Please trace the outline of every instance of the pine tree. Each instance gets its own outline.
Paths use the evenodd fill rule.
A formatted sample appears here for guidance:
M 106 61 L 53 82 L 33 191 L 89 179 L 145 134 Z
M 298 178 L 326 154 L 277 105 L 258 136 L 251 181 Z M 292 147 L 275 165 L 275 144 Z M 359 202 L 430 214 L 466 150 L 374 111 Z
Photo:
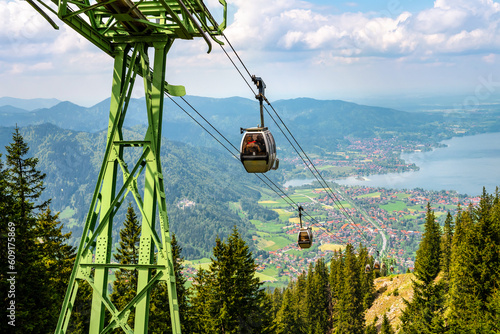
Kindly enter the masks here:
M 139 257 L 139 248 L 141 227 L 131 204 L 129 203 L 123 228 L 120 231 L 120 237 L 119 246 L 114 256 L 119 264 L 137 264 Z M 137 270 L 120 269 L 115 271 L 115 280 L 113 283 L 113 290 L 110 296 L 111 300 L 117 308 L 119 310 L 123 309 L 137 294 L 137 285 L 138 275 Z M 134 313 L 132 310 L 127 323 L 133 328 L 134 318 Z
M 271 298 L 272 304 L 272 308 L 271 312 L 272 312 L 273 319 L 276 319 L 277 314 L 280 309 L 283 302 L 284 294 L 284 289 L 276 288 L 275 288 L 272 293 L 270 291 L 266 290 L 266 294 L 269 294 Z
M 186 288 L 186 278 L 182 275 L 184 257 L 181 255 L 182 249 L 178 243 L 175 234 L 172 234 L 171 242 L 174 268 L 176 280 L 176 289 L 182 333 L 192 333 L 192 322 L 197 316 L 191 314 L 191 310 L 188 304 L 189 292 Z M 171 319 L 169 303 L 168 288 L 164 282 L 160 282 L 153 290 L 151 296 L 151 302 L 149 318 L 149 330 L 154 333 L 168 333 L 172 331 L 171 326 Z
M 42 210 L 47 207 L 50 201 L 44 201 L 39 203 L 38 201 L 42 193 L 45 188 L 43 182 L 46 175 L 37 169 L 38 159 L 33 157 L 28 157 L 29 148 L 19 131 L 19 128 L 16 127 L 12 137 L 13 141 L 10 145 L 6 146 L 7 154 L 7 159 L 6 164 L 7 168 L 7 175 L 6 179 L 8 188 L 16 200 L 15 204 L 19 214 L 19 219 L 23 222 L 29 220 L 33 220 L 32 213 L 36 210 Z M 33 226 L 25 226 L 28 229 Z
M 208 333 L 216 333 L 217 319 L 218 310 L 216 300 L 213 300 L 217 297 L 212 290 L 212 288 L 215 284 L 213 275 L 207 270 L 200 268 L 196 274 L 193 281 L 193 298 L 191 299 L 192 307 L 192 312 L 197 315 L 197 319 L 194 319 L 193 328 L 193 333 L 197 334 Z
M 376 334 L 378 333 L 377 328 L 373 322 L 372 324 L 370 324 L 365 327 L 365 331 L 364 334 Z
M 494 313 L 495 308 L 490 307 L 498 288 L 498 278 L 500 274 L 500 255 L 498 251 L 500 247 L 500 202 L 498 189 L 495 196 L 488 195 L 484 190 L 478 207 L 469 206 L 468 210 L 460 213 L 457 217 L 455 234 L 453 239 L 451 267 L 450 272 L 450 303 L 449 322 L 452 333 L 467 332 L 489 332 L 497 328 L 497 324 L 492 320 L 499 316 Z
M 75 247 L 69 246 L 67 243 L 71 236 L 71 233 L 63 234 L 62 230 L 63 226 L 58 218 L 58 214 L 53 214 L 49 206 L 38 216 L 35 230 L 39 267 L 41 270 L 37 275 L 37 279 L 41 279 L 40 286 L 44 286 L 44 290 L 38 291 L 41 300 L 37 305 L 39 314 L 44 313 L 43 323 L 36 323 L 41 332 L 51 332 L 56 327 L 60 309 L 65 295 L 75 258 Z
M 35 232 L 36 226 L 36 214 L 48 206 L 49 201 L 39 201 L 44 187 L 43 182 L 45 175 L 37 169 L 38 158 L 28 157 L 29 148 L 16 126 L 12 137 L 13 142 L 6 147 L 7 152 L 5 170 L 3 174 L 3 186 L 10 198 L 9 222 L 14 230 L 15 240 L 15 264 L 11 271 L 15 271 L 16 289 L 15 301 L 16 307 L 16 317 L 15 322 L 17 331 L 27 333 L 45 333 L 47 320 L 43 312 L 40 312 L 40 305 L 44 305 L 43 295 L 39 293 L 46 288 L 45 281 L 41 276 L 44 269 L 39 260 L 40 256 Z
M 436 221 L 434 213 L 431 208 L 428 202 L 427 208 L 425 228 L 422 240 L 417 251 L 417 255 L 415 265 L 415 274 L 418 279 L 424 283 L 427 284 L 433 281 L 437 276 L 440 270 L 440 259 L 441 251 L 440 247 L 441 239 L 441 232 L 439 224 Z
M 266 324 L 270 323 L 269 314 L 264 314 L 261 308 L 265 294 L 261 287 L 262 283 L 255 277 L 256 265 L 251 253 L 235 227 L 225 243 L 218 236 L 213 251 L 213 257 L 208 272 L 200 270 L 195 281 L 195 297 L 193 301 L 194 310 L 199 316 L 195 332 L 216 333 L 265 333 Z
M 14 299 L 7 296 L 9 296 L 10 285 L 10 276 L 8 273 L 14 270 L 10 270 L 9 266 L 15 266 L 16 256 L 14 252 L 16 234 L 12 206 L 13 208 L 13 198 L 7 187 L 6 175 L 0 153 L 0 257 L 3 261 L 0 261 L 0 294 L 2 297 L 2 313 L 4 321 L 0 321 L 0 332 L 6 333 L 13 328 L 7 322 L 11 320 L 6 317 L 10 314 L 9 307 L 10 300 Z
M 488 304 L 487 303 L 488 316 L 487 320 L 488 322 L 489 328 L 492 332 L 496 333 L 500 333 L 500 288 L 497 288 L 490 298 Z
M 331 294 L 332 316 L 332 322 L 331 327 L 336 328 L 339 317 L 339 312 L 338 314 L 339 307 L 339 303 L 341 292 L 343 288 L 343 285 L 344 257 L 341 251 L 334 251 L 334 254 L 330 262 L 330 274 L 329 278 Z
M 76 333 L 74 334 L 89 333 L 89 324 L 91 315 L 92 297 L 92 289 L 86 280 L 78 280 L 78 290 L 76 299 L 72 310 L 71 317 L 68 327 L 68 333 Z
M 383 320 L 380 331 L 380 334 L 394 334 L 394 331 L 390 323 L 386 313 L 384 313 Z
M 342 286 L 336 308 L 334 333 L 351 333 L 355 334 L 364 332 L 364 319 L 363 298 L 360 291 L 361 289 L 360 275 L 361 271 L 352 245 L 348 244 L 345 250 L 345 264 L 343 269 Z
M 412 284 L 414 292 L 412 302 L 403 299 L 406 307 L 401 316 L 402 326 L 403 333 L 442 333 L 444 329 L 443 315 L 444 309 L 444 286 L 442 282 L 433 283 L 439 272 L 441 230 L 438 223 L 436 222 L 434 213 L 431 208 L 428 203 L 426 216 L 425 231 L 418 250 L 414 273 L 416 278 Z
M 305 329 L 303 325 L 302 327 L 301 320 L 297 316 L 298 314 L 297 309 L 298 307 L 297 300 L 294 295 L 293 290 L 294 285 L 291 282 L 285 290 L 283 294 L 283 301 L 280 309 L 277 314 L 275 319 L 276 329 L 276 334 L 300 334 L 305 333 Z
M 374 271 L 365 272 L 365 268 L 367 264 L 373 263 L 373 259 L 369 255 L 367 249 L 360 244 L 359 247 L 358 261 L 359 263 L 358 265 L 361 271 L 360 273 L 361 283 L 361 294 L 363 298 L 363 305 L 364 311 L 371 307 L 375 297 L 374 276 Z
M 331 308 L 331 303 L 330 289 L 328 280 L 329 274 L 324 260 L 319 258 L 314 266 L 311 264 L 307 276 L 306 296 L 305 296 L 307 308 L 306 309 L 306 318 L 308 330 L 307 331 L 308 333 L 317 334 L 327 333 L 330 328 Z
M 453 225 L 453 218 L 449 211 L 444 224 L 444 229 L 442 238 L 441 243 L 441 268 L 444 273 L 446 281 L 449 279 L 450 271 L 451 260 L 452 240 L 454 231 L 453 230 L 454 226 Z

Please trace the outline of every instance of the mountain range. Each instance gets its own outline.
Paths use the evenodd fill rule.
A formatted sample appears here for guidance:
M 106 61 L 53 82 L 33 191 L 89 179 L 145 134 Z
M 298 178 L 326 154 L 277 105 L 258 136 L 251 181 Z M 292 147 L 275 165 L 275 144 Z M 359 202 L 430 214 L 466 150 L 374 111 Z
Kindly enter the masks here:
M 286 126 L 303 146 L 315 150 L 318 146 L 327 149 L 335 148 L 347 136 L 366 138 L 390 136 L 417 136 L 421 141 L 431 140 L 436 141 L 452 135 L 445 125 L 464 117 L 460 114 L 428 112 L 415 113 L 386 108 L 368 106 L 337 100 L 318 100 L 307 98 L 274 101 L 272 106 L 266 106 L 265 125 L 271 129 L 277 141 L 286 142 L 279 129 L 287 130 L 280 122 L 280 118 L 285 122 Z M 198 112 L 236 146 L 239 146 L 240 128 L 255 127 L 260 121 L 258 102 L 240 97 L 214 98 L 188 96 L 182 99 L 165 99 L 163 122 L 163 134 L 167 139 L 207 147 L 218 147 L 217 143 L 189 117 L 188 113 L 206 127 L 210 128 L 194 110 Z M 91 107 L 82 107 L 66 101 L 50 106 L 52 99 L 41 100 L 37 109 L 38 100 L 27 101 L 3 97 L 0 101 L 0 118 L 3 126 L 24 126 L 50 123 L 64 129 L 94 133 L 107 128 L 110 99 L 107 99 Z M 130 127 L 147 124 L 144 98 L 130 100 L 124 127 Z M 280 128 L 271 120 L 273 119 L 280 123 Z M 500 128 L 500 121 L 492 125 Z M 287 147 L 279 147 L 286 152 Z

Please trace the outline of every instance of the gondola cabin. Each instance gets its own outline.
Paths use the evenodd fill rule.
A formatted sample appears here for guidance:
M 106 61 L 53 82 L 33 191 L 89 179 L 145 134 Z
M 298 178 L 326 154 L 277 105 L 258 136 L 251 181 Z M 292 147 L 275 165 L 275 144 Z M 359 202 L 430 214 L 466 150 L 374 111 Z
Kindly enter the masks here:
M 244 132 L 240 147 L 240 159 L 244 167 L 248 173 L 264 173 L 272 169 L 274 170 L 278 169 L 279 161 L 276 156 L 276 147 L 274 139 L 267 127 L 257 127 L 255 128 L 241 129 L 242 133 Z
M 380 264 L 378 260 L 375 260 L 373 267 L 374 267 L 374 270 L 380 270 Z
M 300 228 L 299 232 L 298 233 L 298 246 L 301 248 L 310 248 L 312 244 L 313 240 L 313 237 L 312 230 L 309 226 L 308 228 Z
M 369 264 L 366 264 L 365 269 L 365 273 L 367 273 L 371 272 L 371 268 Z
M 394 271 L 394 267 L 392 264 L 390 267 L 390 272 L 393 273 Z

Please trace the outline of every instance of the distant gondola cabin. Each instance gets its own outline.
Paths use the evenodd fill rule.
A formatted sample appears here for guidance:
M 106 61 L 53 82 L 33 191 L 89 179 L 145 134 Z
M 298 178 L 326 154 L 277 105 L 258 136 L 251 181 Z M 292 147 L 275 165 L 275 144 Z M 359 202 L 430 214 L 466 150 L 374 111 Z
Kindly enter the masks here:
M 242 129 L 245 133 L 242 138 L 240 149 L 240 159 L 245 169 L 249 173 L 264 173 L 272 169 L 274 170 L 278 168 L 279 162 L 276 156 L 276 147 L 274 139 L 270 131 L 266 128 L 254 128 Z

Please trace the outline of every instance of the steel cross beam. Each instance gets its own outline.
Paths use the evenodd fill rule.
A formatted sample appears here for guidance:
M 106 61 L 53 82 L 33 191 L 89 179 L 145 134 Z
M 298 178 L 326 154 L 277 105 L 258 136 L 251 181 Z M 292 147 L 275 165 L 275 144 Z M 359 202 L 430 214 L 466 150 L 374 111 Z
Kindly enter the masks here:
M 223 44 L 215 38 L 226 28 L 227 8 L 226 0 L 219 0 L 223 8 L 223 21 L 219 26 L 201 0 L 26 0 L 36 10 L 57 30 L 57 25 L 45 11 L 52 13 L 114 59 L 114 67 L 106 149 L 79 246 L 55 333 L 59 334 L 67 331 L 80 283 L 86 280 L 92 289 L 92 306 L 90 322 L 90 333 L 107 333 L 119 326 L 125 333 L 147 333 L 151 290 L 161 280 L 167 284 L 173 334 L 181 333 L 175 276 L 160 156 L 164 92 L 177 96 L 185 95 L 185 87 L 169 85 L 165 80 L 166 66 L 166 56 L 175 38 L 190 39 L 201 37 L 208 43 L 208 53 L 211 49 L 211 40 Z M 133 196 L 142 216 L 139 263 L 122 265 L 111 263 L 113 218 L 128 194 Z M 148 127 L 143 140 L 124 140 L 122 129 L 132 91 L 137 75 L 143 77 L 145 90 Z M 120 311 L 111 301 L 108 294 L 108 271 L 112 268 L 134 269 L 138 271 L 137 295 Z M 142 147 L 142 153 L 130 170 L 123 158 L 124 151 L 130 147 Z M 127 322 L 131 310 L 135 310 L 135 321 L 133 330 Z M 148 52 L 154 48 L 154 61 L 151 69 Z M 144 177 L 144 183 L 138 181 L 139 177 Z M 158 220 L 160 235 L 156 232 Z M 111 315 L 106 322 L 106 312 Z
M 151 43 L 163 39 L 167 36 L 174 39 L 192 39 L 196 37 L 202 37 L 208 45 L 208 53 L 212 48 L 211 41 L 220 44 L 224 44 L 216 38 L 221 35 L 227 24 L 227 4 L 225 0 L 218 0 L 223 7 L 222 23 L 218 24 L 204 4 L 202 0 L 59 0 L 25 0 L 56 29 L 59 28 L 45 11 L 49 11 L 88 40 L 110 56 L 115 57 L 115 49 L 119 44 L 136 42 Z

